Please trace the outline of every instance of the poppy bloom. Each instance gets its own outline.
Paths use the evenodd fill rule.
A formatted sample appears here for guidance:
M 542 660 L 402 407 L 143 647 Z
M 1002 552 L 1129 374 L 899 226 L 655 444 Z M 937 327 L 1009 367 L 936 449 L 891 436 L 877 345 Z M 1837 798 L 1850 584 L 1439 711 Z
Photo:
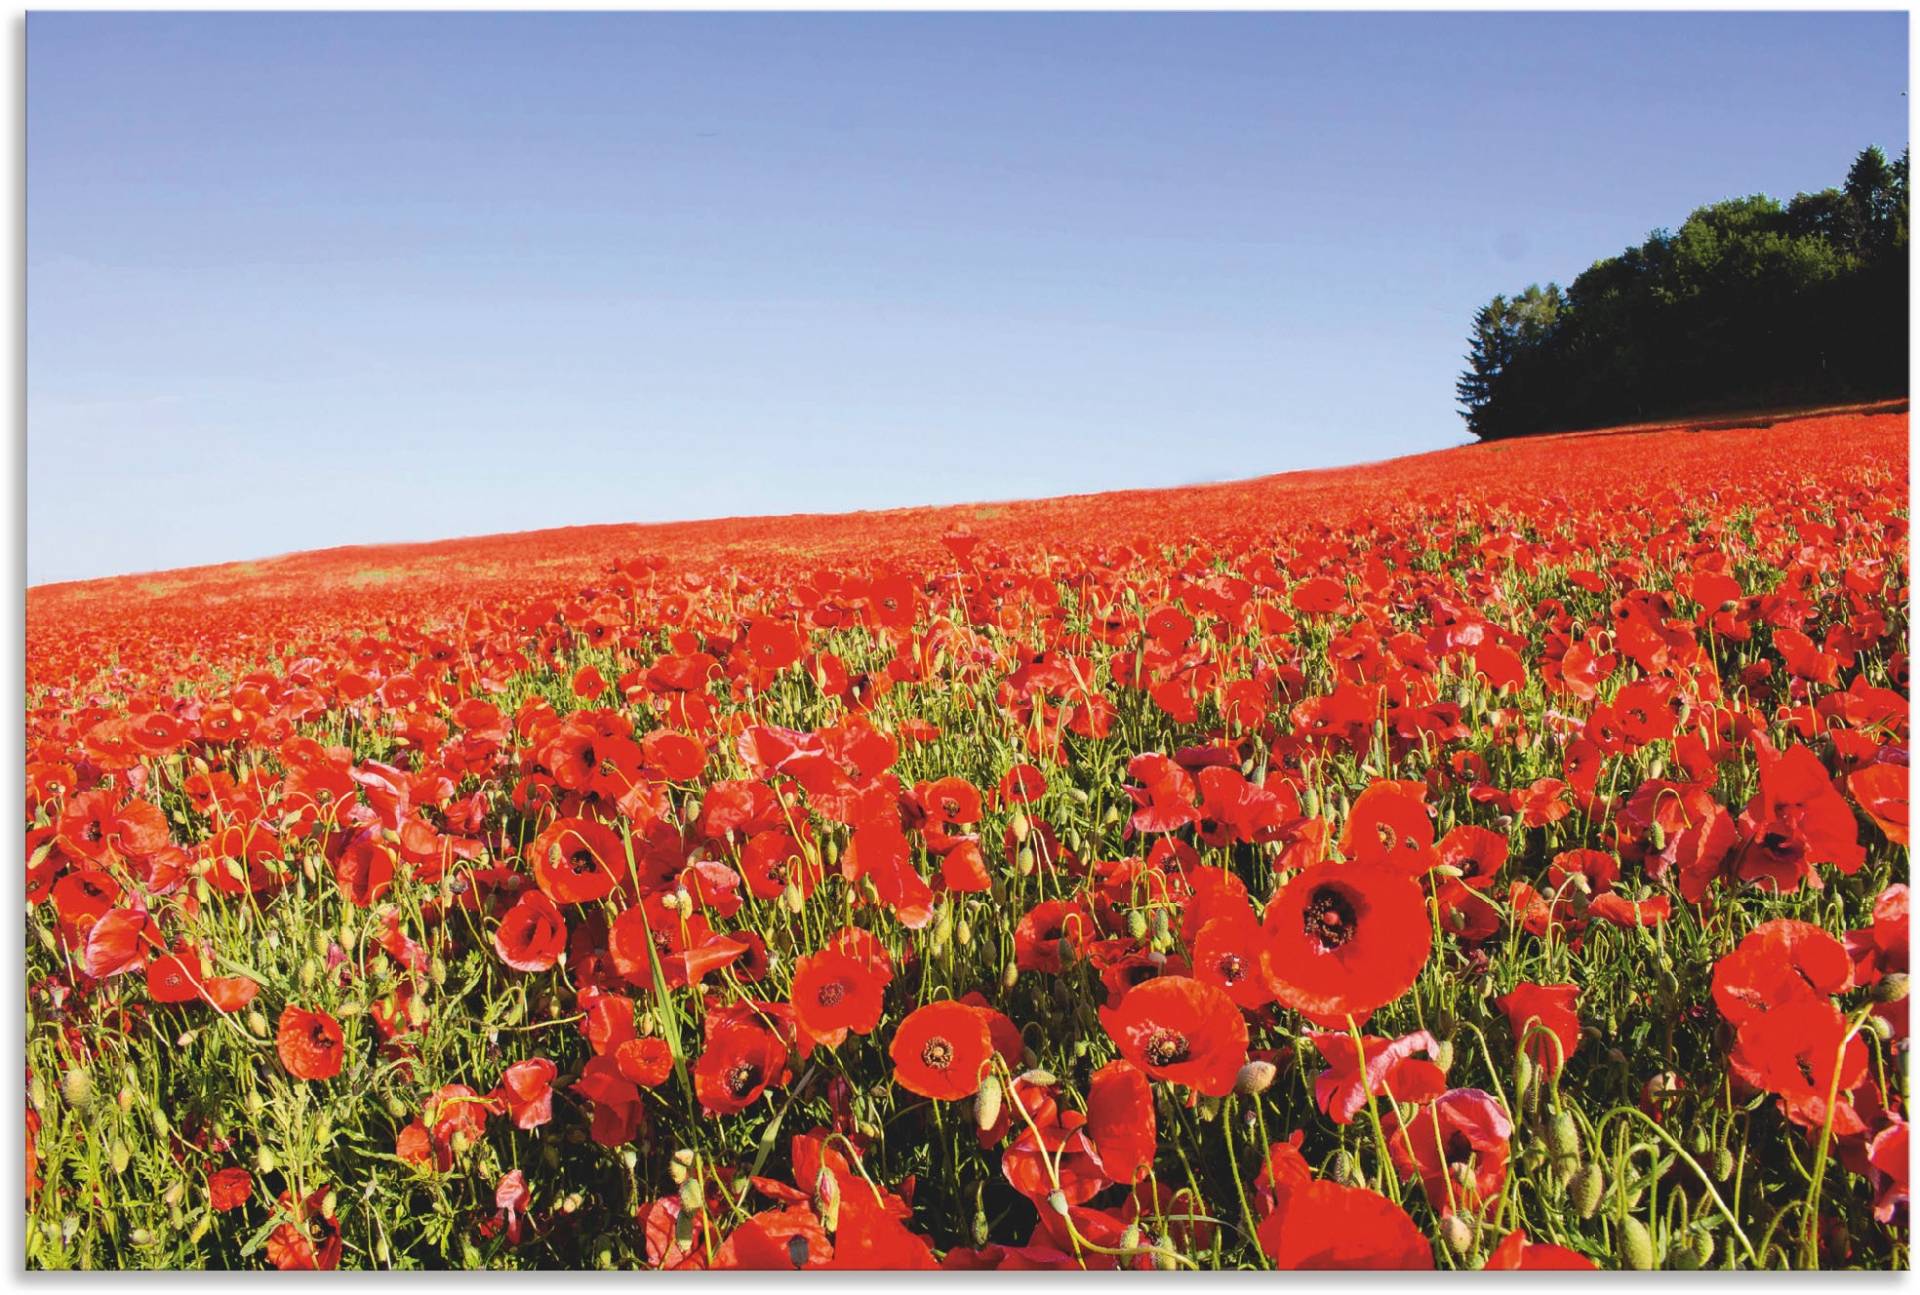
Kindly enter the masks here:
M 1356 863 L 1385 865 L 1415 877 L 1423 875 L 1440 861 L 1434 849 L 1433 826 L 1423 799 L 1424 784 L 1379 779 L 1368 786 L 1353 803 L 1340 843 L 1343 853 Z
M 1417 1051 L 1432 1055 L 1439 1045 L 1431 1034 L 1423 1030 L 1392 1040 L 1362 1037 L 1366 1061 L 1363 1075 L 1352 1037 L 1341 1033 L 1315 1033 L 1308 1036 L 1329 1067 L 1315 1078 L 1315 1103 L 1338 1124 L 1349 1124 L 1366 1107 L 1369 1093 L 1376 1098 L 1390 1097 L 1400 1103 L 1420 1102 L 1444 1092 L 1445 1075 L 1434 1062 L 1416 1057 Z
M 246 1202 L 252 1191 L 252 1177 L 246 1169 L 237 1167 L 227 1167 L 209 1174 L 207 1182 L 209 1201 L 212 1209 L 219 1212 L 228 1212 L 238 1208 Z
M 656 1036 L 644 1036 L 627 1040 L 618 1045 L 613 1054 L 621 1073 L 641 1088 L 653 1088 L 661 1084 L 673 1072 L 674 1056 L 666 1041 Z
M 1537 1243 L 1528 1239 L 1524 1230 L 1516 1229 L 1507 1234 L 1488 1256 L 1483 1268 L 1489 1271 L 1590 1270 L 1596 1267 L 1592 1260 L 1570 1249 L 1548 1243 Z
M 604 824 L 585 818 L 571 817 L 557 820 L 536 838 L 528 849 L 539 888 L 556 904 L 594 903 L 609 896 L 626 870 L 626 856 L 618 834 Z
M 1258 1225 L 1257 1234 L 1260 1245 L 1278 1270 L 1425 1270 L 1433 1268 L 1432 1246 L 1400 1206 L 1368 1189 L 1315 1180 L 1288 1191 L 1277 1210 Z
M 524 893 L 502 920 L 494 936 L 494 947 L 502 962 L 516 970 L 532 972 L 550 969 L 565 946 L 567 935 L 566 922 L 558 906 L 543 891 L 531 890 Z
M 340 1072 L 343 1055 L 343 1032 L 338 1022 L 330 1015 L 289 1005 L 278 1020 L 277 1049 L 283 1065 L 295 1078 L 313 1081 L 331 1079 Z
M 1459 1088 L 1448 1091 L 1426 1104 L 1404 1108 L 1405 1119 L 1390 1111 L 1383 1122 L 1393 1163 L 1403 1179 L 1418 1175 L 1430 1206 L 1443 1216 L 1462 1210 L 1475 1211 L 1497 1198 L 1506 1181 L 1512 1125 L 1508 1115 L 1490 1095 L 1478 1089 Z
M 593 1113 L 589 1132 L 593 1140 L 603 1146 L 621 1146 L 634 1140 L 645 1117 L 638 1087 L 622 1074 L 612 1056 L 595 1056 L 584 1065 L 580 1076 L 570 1088 L 573 1093 L 592 1103 Z
M 528 1130 L 544 1125 L 552 1118 L 553 1097 L 551 1085 L 557 1074 L 557 1069 L 553 1062 L 543 1057 L 534 1057 L 513 1064 L 505 1069 L 491 1097 L 504 1105 L 507 1113 L 517 1128 Z
M 1523 982 L 1496 1001 L 1507 1016 L 1517 1044 L 1525 1038 L 1528 1054 L 1552 1076 L 1575 1053 L 1580 1041 L 1580 1022 L 1575 1006 L 1580 987 L 1575 984 L 1541 985 Z M 1528 1038 L 1529 1030 L 1535 1026 L 1543 1027 L 1552 1037 L 1544 1037 L 1536 1031 Z
M 1818 1129 L 1828 1120 L 1828 1093 L 1835 1092 L 1842 1103 L 1867 1074 L 1868 1054 L 1858 1033 L 1850 1030 L 1840 1010 L 1827 1000 L 1804 997 L 1790 1001 L 1741 1023 L 1728 1063 L 1732 1070 L 1755 1087 L 1781 1095 L 1787 1117 L 1806 1128 Z M 1834 1130 L 1845 1137 L 1865 1131 L 1858 1115 L 1849 1110 L 1833 1112 Z
M 959 1100 L 977 1093 L 994 1051 L 987 1020 L 978 1008 L 951 1000 L 941 1000 L 921 1006 L 905 1018 L 897 1028 L 889 1048 L 896 1083 L 916 1095 L 939 1100 Z
M 1103 1066 L 1091 1076 L 1088 1092 L 1087 1127 L 1107 1176 L 1122 1184 L 1131 1184 L 1151 1167 L 1157 1145 L 1156 1118 L 1149 1081 L 1141 1070 L 1125 1059 L 1116 1059 Z
M 1100 1008 L 1100 1020 L 1125 1057 L 1153 1079 L 1184 1084 L 1208 1096 L 1223 1096 L 1232 1090 L 1238 1071 L 1246 1063 L 1248 1036 L 1245 1020 L 1231 998 L 1217 987 L 1187 977 L 1165 976 L 1138 985 L 1122 999 L 1118 1008 Z
M 877 1025 L 884 1007 L 883 983 L 865 963 L 837 949 L 829 948 L 801 958 L 796 964 L 790 997 L 799 1026 L 813 1041 L 837 1047 L 849 1033 L 868 1034 Z
M 1806 1000 L 1824 1002 L 1851 986 L 1854 971 L 1843 944 L 1817 925 L 1791 919 L 1778 919 L 1761 924 L 1747 934 L 1733 952 L 1719 959 L 1713 970 L 1712 995 L 1723 1016 L 1738 1027 L 1786 1004 Z
M 1211 919 L 1198 931 L 1193 950 L 1194 978 L 1221 988 L 1242 1010 L 1255 1011 L 1272 1001 L 1272 993 L 1261 967 L 1262 937 L 1260 925 L 1244 908 L 1239 914 L 1229 914 Z
M 696 1095 L 709 1114 L 731 1114 L 744 1110 L 771 1087 L 785 1082 L 788 1054 L 786 1046 L 773 1033 L 757 1024 L 742 1022 L 715 1030 L 696 1066 L 694 1076 Z
M 289 1220 L 276 1227 L 268 1237 L 265 1249 L 268 1260 L 279 1270 L 332 1270 L 338 1267 L 344 1249 L 338 1219 L 321 1211 L 330 1189 L 321 1186 L 301 1201 L 296 1201 L 291 1192 L 283 1192 L 277 1200 L 277 1214 Z
M 1398 866 L 1338 864 L 1329 860 L 1303 870 L 1288 881 L 1266 912 L 1265 970 L 1275 999 L 1320 1025 L 1341 1025 L 1350 1016 L 1359 1021 L 1407 992 L 1425 965 L 1431 948 L 1432 934 L 1420 885 Z

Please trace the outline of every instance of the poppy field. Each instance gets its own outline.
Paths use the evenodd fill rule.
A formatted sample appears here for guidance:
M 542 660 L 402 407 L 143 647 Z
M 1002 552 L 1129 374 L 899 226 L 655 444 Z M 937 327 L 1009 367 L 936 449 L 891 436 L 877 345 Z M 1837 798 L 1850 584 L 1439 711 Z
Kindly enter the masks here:
M 576 530 L 329 553 L 29 590 L 26 723 L 26 1263 L 30 1268 L 1896 1269 L 1908 1266 L 1908 457 L 1905 413 L 1548 437 L 1215 486 L 970 507 Z

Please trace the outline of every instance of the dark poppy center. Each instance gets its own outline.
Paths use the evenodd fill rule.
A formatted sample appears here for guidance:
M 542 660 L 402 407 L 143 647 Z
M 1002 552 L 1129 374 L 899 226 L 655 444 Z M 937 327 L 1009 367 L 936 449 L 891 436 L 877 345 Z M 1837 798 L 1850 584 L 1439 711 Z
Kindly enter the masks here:
M 1228 984 L 1237 984 L 1245 977 L 1246 971 L 1244 960 L 1238 954 L 1230 953 L 1219 960 L 1218 967 L 1219 973 Z
M 737 1099 L 745 1097 L 759 1083 L 761 1076 L 760 1068 L 751 1062 L 742 1060 L 737 1062 L 725 1072 L 723 1078 L 724 1084 L 730 1094 Z
M 943 1037 L 936 1036 L 928 1040 L 921 1051 L 921 1058 L 924 1064 L 937 1071 L 943 1071 L 950 1067 L 954 1059 L 955 1051 L 953 1045 Z
M 845 982 L 836 980 L 821 986 L 817 994 L 817 1002 L 823 1006 L 831 1006 L 837 1004 L 843 1000 L 847 991 L 847 986 Z
M 574 875 L 579 876 L 594 872 L 598 867 L 597 859 L 590 850 L 580 849 L 567 856 L 566 863 Z
M 1149 1064 L 1158 1067 L 1170 1066 L 1187 1060 L 1191 1052 L 1190 1046 L 1185 1036 L 1175 1031 L 1162 1027 L 1155 1029 L 1145 1045 L 1144 1052 Z
M 1322 886 L 1312 892 L 1304 916 L 1304 928 L 1307 935 L 1325 951 L 1337 950 L 1353 937 L 1356 927 L 1356 910 L 1346 894 L 1332 886 Z

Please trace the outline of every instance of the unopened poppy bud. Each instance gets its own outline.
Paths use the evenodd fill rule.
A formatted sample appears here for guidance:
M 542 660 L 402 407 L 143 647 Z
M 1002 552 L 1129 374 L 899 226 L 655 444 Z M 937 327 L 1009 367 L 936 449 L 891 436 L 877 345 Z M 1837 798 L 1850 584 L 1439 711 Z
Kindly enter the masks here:
M 955 933 L 958 945 L 963 949 L 970 947 L 972 942 L 972 929 L 969 921 L 963 918 L 957 923 Z
M 1570 1187 L 1571 1198 L 1581 1218 L 1591 1220 L 1600 1205 L 1606 1185 L 1605 1175 L 1597 1162 L 1587 1162 L 1575 1176 Z
M 1563 1110 L 1555 1114 L 1549 1124 L 1547 1136 L 1548 1146 L 1553 1156 L 1561 1159 L 1578 1157 L 1580 1150 L 1580 1141 L 1577 1123 L 1571 1112 Z
M 683 1210 L 689 1213 L 698 1213 L 704 1210 L 705 1204 L 704 1189 L 700 1179 L 696 1177 L 689 1177 L 679 1187 L 679 1197 Z
M 1001 979 L 1004 987 L 1011 989 L 1017 984 L 1019 977 L 1019 969 L 1017 963 L 1010 960 L 1004 967 Z
M 275 1171 L 278 1165 L 277 1157 L 271 1147 L 263 1146 L 258 1149 L 256 1157 L 256 1166 L 262 1174 L 269 1174 Z
M 1334 1181 L 1349 1187 L 1361 1185 L 1362 1179 L 1358 1166 L 1352 1155 L 1343 1149 L 1336 1152 L 1328 1164 L 1328 1176 Z
M 691 1149 L 681 1148 L 674 1152 L 669 1165 L 669 1174 L 672 1182 L 677 1185 L 685 1182 L 695 1162 L 695 1154 Z
M 1907 973 L 1893 972 L 1887 974 L 1873 986 L 1870 996 L 1874 1002 L 1885 1004 L 1903 1001 L 1909 994 L 1909 979 Z
M 1026 1070 L 1019 1079 L 1030 1085 L 1044 1087 L 1052 1087 L 1058 1084 L 1058 1078 L 1049 1070 L 1035 1066 Z
M 1453 1063 L 1455 1052 L 1454 1042 L 1450 1039 L 1443 1039 L 1437 1043 L 1432 1055 L 1433 1064 L 1444 1074 L 1449 1071 Z
M 1536 1069 L 1531 1057 L 1523 1048 L 1516 1053 L 1514 1065 L 1514 1083 L 1516 1100 L 1523 1105 L 1535 1084 Z
M 130 1161 L 131 1155 L 130 1151 L 123 1140 L 115 1138 L 109 1148 L 109 1162 L 113 1173 L 117 1175 L 124 1173 Z
M 1235 1091 L 1245 1097 L 1256 1097 L 1265 1092 L 1273 1083 L 1277 1075 L 1277 1069 L 1272 1063 L 1262 1059 L 1253 1059 L 1239 1069 L 1235 1081 Z
M 1619 1258 L 1623 1267 L 1637 1271 L 1651 1271 L 1654 1267 L 1654 1250 L 1652 1236 L 1644 1223 L 1636 1216 L 1629 1215 L 1623 1221 L 1621 1229 Z
M 567 1194 L 560 1200 L 560 1208 L 562 1213 L 571 1215 L 581 1208 L 584 1199 L 582 1193 L 576 1191 Z
M 1023 877 L 1030 876 L 1035 870 L 1036 865 L 1034 853 L 1030 847 L 1022 846 L 1016 853 L 1016 872 Z
M 821 1220 L 823 1229 L 829 1232 L 837 1232 L 841 1202 L 841 1193 L 837 1180 L 831 1172 L 823 1166 L 816 1177 L 813 1203 L 815 1212 Z
M 1720 1145 L 1714 1152 L 1711 1170 L 1715 1180 L 1724 1181 L 1732 1176 L 1735 1166 L 1735 1159 L 1730 1149 Z
M 1055 1190 L 1050 1192 L 1047 1199 L 1049 1207 L 1063 1217 L 1068 1216 L 1070 1212 L 1070 1205 L 1063 1191 Z
M 805 894 L 797 879 L 789 879 L 782 892 L 781 901 L 785 909 L 792 915 L 799 915 L 805 908 Z
M 984 1133 L 997 1125 L 1002 1109 L 1002 1090 L 997 1077 L 990 1075 L 982 1080 L 981 1086 L 975 1098 L 975 1126 Z
M 1031 830 L 1029 821 L 1024 811 L 1016 810 L 1010 821 L 1010 828 L 1017 843 L 1024 844 L 1027 840 Z
M 1450 1213 L 1441 1220 L 1440 1230 L 1442 1239 L 1449 1249 L 1459 1256 L 1466 1256 L 1472 1249 L 1476 1234 L 1476 1228 L 1458 1213 Z
M 91 1103 L 95 1090 L 91 1073 L 84 1068 L 76 1067 L 65 1072 L 61 1081 L 61 1091 L 63 1097 L 69 1105 L 79 1110 L 85 1110 Z
M 1148 923 L 1145 914 L 1139 910 L 1134 910 L 1128 914 L 1127 923 L 1127 929 L 1129 937 L 1137 942 L 1147 937 Z
M 136 1227 L 129 1232 L 129 1239 L 134 1245 L 143 1247 L 153 1243 L 155 1239 L 154 1233 L 143 1227 Z
M 983 1211 L 976 1211 L 973 1217 L 972 1226 L 972 1238 L 975 1248 L 984 1248 L 988 1243 L 990 1236 L 988 1221 Z
M 1864 1027 L 1872 1033 L 1883 1042 L 1892 1040 L 1894 1033 L 1892 1023 L 1880 1014 L 1872 1013 L 1865 1018 Z
M 464 1154 L 472 1145 L 471 1140 L 465 1129 L 454 1131 L 449 1141 L 451 1148 L 456 1155 Z
M 164 1203 L 171 1207 L 179 1204 L 184 1197 L 185 1192 L 184 1183 L 177 1182 L 172 1184 L 162 1198 Z

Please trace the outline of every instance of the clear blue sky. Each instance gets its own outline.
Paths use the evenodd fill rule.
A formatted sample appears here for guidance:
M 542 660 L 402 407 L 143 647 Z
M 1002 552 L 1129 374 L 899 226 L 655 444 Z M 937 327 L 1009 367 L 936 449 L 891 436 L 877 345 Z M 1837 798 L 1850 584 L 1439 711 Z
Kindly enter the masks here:
M 29 578 L 32 583 L 267 555 L 334 544 L 436 538 L 577 523 L 864 508 L 1193 482 L 1380 458 L 1463 441 L 1451 391 L 1471 310 L 1495 292 L 1560 279 L 1718 197 L 1837 184 L 1859 147 L 1906 145 L 1906 14 L 836 15 L 92 15 L 40 13 L 28 19 Z

